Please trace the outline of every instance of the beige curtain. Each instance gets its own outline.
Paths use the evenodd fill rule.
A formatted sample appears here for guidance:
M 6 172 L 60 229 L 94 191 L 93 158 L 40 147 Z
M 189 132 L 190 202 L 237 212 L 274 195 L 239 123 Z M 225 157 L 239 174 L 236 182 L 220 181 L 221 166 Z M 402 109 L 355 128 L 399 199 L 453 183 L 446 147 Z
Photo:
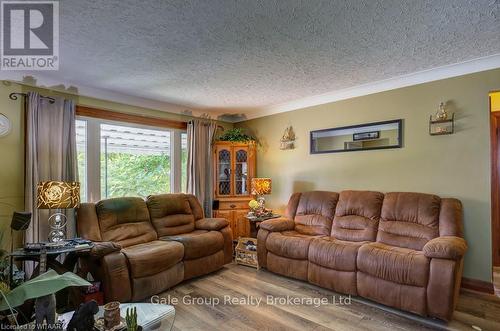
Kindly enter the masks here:
M 32 221 L 26 233 L 26 242 L 34 242 L 47 241 L 49 231 L 48 222 L 49 210 L 40 210 L 36 209 L 37 189 L 37 184 L 41 181 L 51 180 L 78 181 L 75 122 L 75 106 L 73 101 L 55 97 L 55 103 L 50 103 L 49 99 L 43 98 L 36 92 L 29 92 L 27 97 L 26 118 L 25 197 L 25 210 L 32 212 Z M 75 234 L 75 219 L 73 210 L 67 210 L 68 223 L 66 229 L 67 237 L 72 238 Z
M 187 164 L 187 192 L 195 195 L 203 206 L 206 217 L 212 217 L 213 186 L 212 155 L 212 143 L 217 129 L 217 125 L 214 121 L 200 120 L 196 119 L 189 122 L 187 130 L 188 157 Z

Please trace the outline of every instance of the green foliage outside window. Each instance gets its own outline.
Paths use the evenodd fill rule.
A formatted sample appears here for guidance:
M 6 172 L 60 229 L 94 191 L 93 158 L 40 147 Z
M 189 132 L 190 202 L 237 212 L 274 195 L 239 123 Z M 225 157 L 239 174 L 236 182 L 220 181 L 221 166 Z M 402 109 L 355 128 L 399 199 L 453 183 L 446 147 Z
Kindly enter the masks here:
M 108 153 L 107 166 L 107 197 L 106 194 L 105 170 L 106 162 L 104 153 L 101 154 L 101 197 L 106 198 L 130 196 L 136 196 L 145 197 L 151 194 L 170 193 L 170 156 L 165 154 L 157 155 L 118 153 L 113 153 Z
M 86 186 L 85 183 L 87 183 L 86 176 L 86 160 L 85 153 L 79 151 L 77 155 L 78 173 L 78 180 L 80 183 L 80 197 L 82 202 L 87 202 L 86 190 Z
M 186 147 L 181 150 L 181 192 L 187 193 L 187 159 L 188 155 Z

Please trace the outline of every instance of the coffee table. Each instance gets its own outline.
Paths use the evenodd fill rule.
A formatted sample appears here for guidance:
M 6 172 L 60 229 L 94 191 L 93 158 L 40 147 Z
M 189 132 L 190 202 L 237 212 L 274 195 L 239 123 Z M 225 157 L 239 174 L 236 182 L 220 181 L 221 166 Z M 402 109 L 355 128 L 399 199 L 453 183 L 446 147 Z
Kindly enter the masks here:
M 128 308 L 137 307 L 138 325 L 142 326 L 144 331 L 156 330 L 159 331 L 167 331 L 172 329 L 175 318 L 175 308 L 170 305 L 146 303 L 124 303 L 120 305 L 120 315 L 125 318 L 126 310 Z M 58 317 L 63 324 L 63 330 L 66 330 L 67 325 L 73 315 L 73 312 L 68 312 Z M 103 317 L 103 306 L 99 306 L 99 311 L 96 315 L 96 318 Z

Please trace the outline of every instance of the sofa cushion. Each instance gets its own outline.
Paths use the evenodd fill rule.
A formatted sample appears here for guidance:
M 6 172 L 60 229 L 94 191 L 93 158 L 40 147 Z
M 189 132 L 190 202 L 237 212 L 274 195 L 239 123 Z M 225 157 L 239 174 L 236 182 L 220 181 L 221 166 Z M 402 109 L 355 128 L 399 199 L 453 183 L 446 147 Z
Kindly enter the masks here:
M 392 246 L 381 243 L 368 243 L 360 247 L 357 258 L 357 266 L 358 270 L 375 277 L 401 284 L 424 287 L 427 285 L 429 274 L 429 260 L 422 252 L 404 248 Z
M 115 198 L 103 200 L 96 203 L 96 212 L 103 241 L 109 241 L 118 243 L 123 247 L 149 242 L 157 239 L 157 235 L 150 221 L 148 209 L 145 202 L 141 198 L 131 197 L 125 197 L 123 198 Z
M 195 230 L 189 233 L 186 233 L 173 236 L 165 236 L 160 238 L 161 240 L 178 242 L 184 245 L 184 259 L 194 259 L 207 256 L 216 253 L 224 248 L 224 239 L 222 234 L 218 231 Z
M 422 250 L 423 246 L 430 240 L 439 236 L 439 220 L 441 200 L 438 196 L 428 194 L 418 193 L 393 192 L 385 194 L 377 237 L 377 241 L 390 245 L 418 250 Z
M 159 195 L 151 195 L 147 197 L 146 203 L 150 213 L 152 222 L 157 232 L 159 237 L 171 235 L 175 235 L 183 233 L 187 233 L 193 231 L 195 227 L 195 218 L 192 212 L 188 196 L 184 194 L 163 194 Z
M 198 199 L 194 195 L 190 194 L 185 194 L 185 195 L 189 202 L 192 213 L 195 219 L 195 221 L 204 218 L 204 212 L 202 207 Z
M 353 242 L 337 240 L 330 237 L 322 237 L 324 238 L 319 238 L 312 241 L 309 248 L 309 261 L 321 266 L 341 271 L 356 271 L 356 261 L 359 248 L 366 242 Z
M 332 222 L 335 214 L 335 210 L 338 199 L 338 193 L 323 191 L 312 191 L 302 193 L 296 209 L 294 220 L 295 224 L 295 230 L 300 233 L 308 235 L 329 235 L 331 231 Z
M 138 278 L 157 274 L 171 267 L 182 260 L 184 253 L 184 248 L 182 244 L 175 242 L 167 242 L 159 240 L 127 247 L 122 249 L 123 254 L 127 257 L 132 278 Z
M 341 240 L 354 241 L 376 241 L 378 224 L 380 217 L 381 209 L 384 198 L 383 194 L 379 192 L 367 191 L 343 191 L 340 194 L 332 227 L 331 236 Z
M 224 218 L 204 218 L 197 220 L 195 223 L 195 227 L 196 229 L 213 231 L 217 231 L 222 229 L 228 226 L 229 222 Z
M 266 241 L 266 246 L 267 250 L 279 256 L 284 257 L 296 259 L 307 260 L 308 258 L 309 246 L 313 239 L 320 237 L 302 234 L 296 231 L 285 231 L 283 232 L 274 232 L 269 234 Z

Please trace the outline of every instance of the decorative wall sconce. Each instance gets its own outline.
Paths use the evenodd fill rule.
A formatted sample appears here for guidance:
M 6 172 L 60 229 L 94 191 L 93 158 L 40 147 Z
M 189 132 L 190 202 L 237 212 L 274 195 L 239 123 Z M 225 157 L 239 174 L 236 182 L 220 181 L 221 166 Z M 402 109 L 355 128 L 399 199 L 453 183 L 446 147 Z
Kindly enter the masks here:
M 282 137 L 280 140 L 280 148 L 281 150 L 285 150 L 294 149 L 295 147 L 294 145 L 296 137 L 294 132 L 292 126 L 290 126 L 286 128 Z
M 450 118 L 448 113 L 446 109 L 446 105 L 445 102 L 441 102 L 437 111 L 434 117 L 431 114 L 429 121 L 429 135 L 445 135 L 454 133 L 454 112 Z

